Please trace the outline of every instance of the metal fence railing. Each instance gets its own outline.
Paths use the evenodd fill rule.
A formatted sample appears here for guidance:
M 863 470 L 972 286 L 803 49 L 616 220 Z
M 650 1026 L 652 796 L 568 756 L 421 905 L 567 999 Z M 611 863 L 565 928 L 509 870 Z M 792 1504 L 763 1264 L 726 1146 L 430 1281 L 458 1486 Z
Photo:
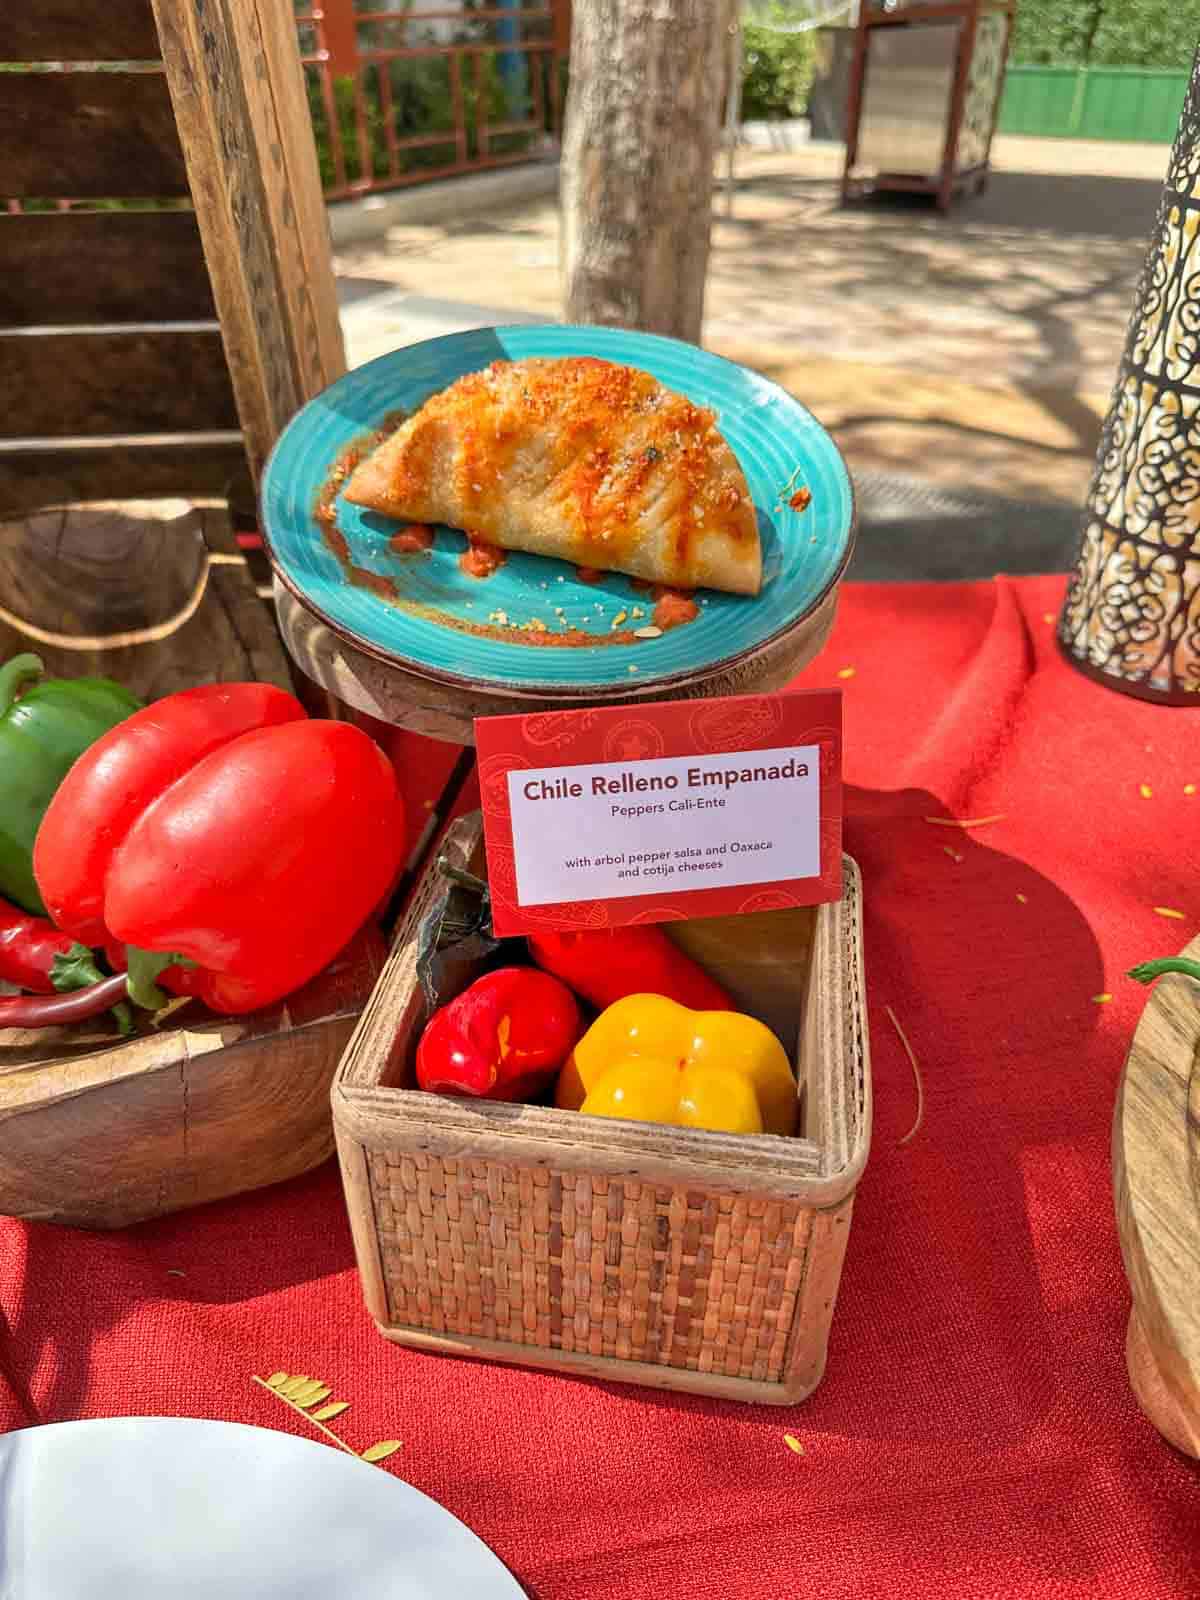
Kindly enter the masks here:
M 544 157 L 557 151 L 570 28 L 570 0 L 364 0 L 293 0 L 324 189 L 331 199 Z

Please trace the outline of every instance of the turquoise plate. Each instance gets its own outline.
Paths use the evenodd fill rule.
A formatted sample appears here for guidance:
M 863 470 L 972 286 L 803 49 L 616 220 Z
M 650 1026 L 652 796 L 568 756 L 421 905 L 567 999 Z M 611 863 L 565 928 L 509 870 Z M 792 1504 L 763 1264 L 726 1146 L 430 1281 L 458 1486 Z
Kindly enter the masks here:
M 618 329 L 549 325 L 485 329 L 447 336 L 397 350 L 347 374 L 302 409 L 283 432 L 266 466 L 262 489 L 263 531 L 274 568 L 299 601 L 360 649 L 430 678 L 553 695 L 629 684 L 644 689 L 728 666 L 787 630 L 815 608 L 845 569 L 853 541 L 853 492 L 838 448 L 814 417 L 785 391 L 758 374 L 680 341 Z M 741 462 L 757 512 L 764 559 L 765 586 L 756 598 L 700 592 L 700 617 L 655 639 L 620 645 L 524 645 L 499 635 L 466 633 L 452 622 L 483 624 L 501 612 L 511 628 L 539 619 L 552 632 L 564 624 L 603 635 L 624 610 L 623 629 L 649 625 L 653 601 L 622 576 L 606 573 L 599 583 L 583 584 L 566 563 L 515 552 L 485 581 L 461 573 L 457 558 L 466 545 L 462 533 L 439 527 L 432 552 L 400 556 L 387 548 L 397 523 L 337 500 L 337 520 L 355 566 L 392 579 L 411 608 L 346 578 L 313 513 L 320 491 L 338 454 L 397 410 L 411 411 L 455 379 L 501 358 L 586 356 L 637 366 L 716 413 L 718 426 Z M 800 485 L 812 492 L 809 508 L 794 512 L 786 502 Z

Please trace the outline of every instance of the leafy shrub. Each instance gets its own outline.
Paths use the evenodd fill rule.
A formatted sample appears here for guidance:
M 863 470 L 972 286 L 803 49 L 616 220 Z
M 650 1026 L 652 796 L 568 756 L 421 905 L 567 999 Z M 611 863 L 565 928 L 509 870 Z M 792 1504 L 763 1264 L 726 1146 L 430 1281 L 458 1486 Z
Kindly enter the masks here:
M 1100 0 L 1021 0 L 1015 19 L 1012 46 L 1013 63 L 1025 65 L 1075 66 L 1084 64 L 1091 36 L 1097 24 Z
M 815 70 L 816 49 L 814 32 L 781 33 L 748 20 L 744 25 L 743 42 L 742 120 L 782 119 L 800 116 L 805 111 Z M 780 7 L 780 14 L 785 20 L 788 14 Z
M 1090 65 L 1128 66 L 1189 69 L 1200 35 L 1200 0 L 1110 0 L 1103 7 L 1090 58 Z
M 1200 33 L 1200 0 L 1019 0 L 1011 56 L 1016 64 L 1064 66 L 1093 65 L 1189 69 Z

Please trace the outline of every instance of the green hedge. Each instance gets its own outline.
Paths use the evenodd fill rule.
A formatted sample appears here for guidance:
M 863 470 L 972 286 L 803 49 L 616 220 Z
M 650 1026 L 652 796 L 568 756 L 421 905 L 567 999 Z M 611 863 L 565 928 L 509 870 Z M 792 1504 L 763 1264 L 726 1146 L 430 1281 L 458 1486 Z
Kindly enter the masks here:
M 743 120 L 784 119 L 804 114 L 815 71 L 816 37 L 814 32 L 790 34 L 777 32 L 747 20 L 743 32 L 743 54 L 744 66 L 741 114 Z
M 1015 65 L 1114 66 L 1189 70 L 1200 38 L 1200 0 L 1019 0 L 1011 56 Z
M 1105 5 L 1094 40 L 1089 65 L 1190 69 L 1200 38 L 1200 0 L 1122 0 Z

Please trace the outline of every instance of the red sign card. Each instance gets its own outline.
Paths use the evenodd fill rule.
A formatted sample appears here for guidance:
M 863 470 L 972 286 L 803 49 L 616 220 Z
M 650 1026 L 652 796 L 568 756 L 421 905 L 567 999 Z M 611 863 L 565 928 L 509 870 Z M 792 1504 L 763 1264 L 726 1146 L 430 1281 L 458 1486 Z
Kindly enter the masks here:
M 838 899 L 841 894 L 841 693 L 835 689 L 479 719 L 475 726 L 494 926 L 501 937 L 548 930 L 570 931 L 776 909 Z

